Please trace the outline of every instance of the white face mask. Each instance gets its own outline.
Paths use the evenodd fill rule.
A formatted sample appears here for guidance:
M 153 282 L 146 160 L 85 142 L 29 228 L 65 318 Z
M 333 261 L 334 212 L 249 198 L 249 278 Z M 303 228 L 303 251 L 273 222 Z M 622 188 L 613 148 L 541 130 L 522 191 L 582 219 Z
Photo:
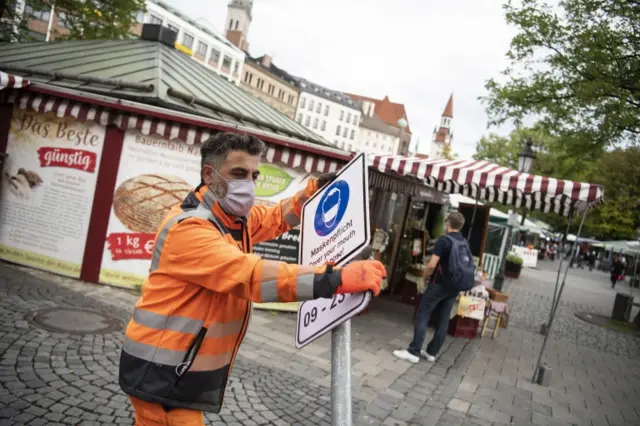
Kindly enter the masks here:
M 255 202 L 255 183 L 252 179 L 234 180 L 227 180 L 221 176 L 218 172 L 214 170 L 217 175 L 227 183 L 227 193 L 225 197 L 218 200 L 220 207 L 228 214 L 240 217 L 246 217 L 249 213 Z

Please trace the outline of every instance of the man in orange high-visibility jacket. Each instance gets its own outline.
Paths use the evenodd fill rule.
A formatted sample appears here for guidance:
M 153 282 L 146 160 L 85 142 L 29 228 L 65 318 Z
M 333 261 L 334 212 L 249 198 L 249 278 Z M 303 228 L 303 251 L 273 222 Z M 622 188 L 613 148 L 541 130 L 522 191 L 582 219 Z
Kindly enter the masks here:
M 324 175 L 308 183 L 306 188 L 272 208 L 254 206 L 255 184 L 265 143 L 251 136 L 222 133 L 207 140 L 201 147 L 201 184 L 168 214 L 157 233 L 149 275 L 142 288 L 142 293 L 127 328 L 120 361 L 119 384 L 130 397 L 136 413 L 136 425 L 203 425 L 203 411 L 219 413 L 230 371 L 247 328 L 251 311 L 251 302 L 289 302 L 331 296 L 336 293 L 354 293 L 370 290 L 377 296 L 386 270 L 378 261 L 354 262 L 343 268 L 326 266 L 309 267 L 262 259 L 251 252 L 253 243 L 272 239 L 298 225 L 303 203 L 334 176 Z

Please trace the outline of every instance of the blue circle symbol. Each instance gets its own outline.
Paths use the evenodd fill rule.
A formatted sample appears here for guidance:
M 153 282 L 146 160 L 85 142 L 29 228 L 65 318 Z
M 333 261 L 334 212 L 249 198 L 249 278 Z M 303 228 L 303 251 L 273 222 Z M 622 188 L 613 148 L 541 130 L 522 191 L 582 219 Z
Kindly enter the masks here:
M 314 226 L 316 233 L 320 236 L 327 236 L 338 227 L 345 214 L 349 201 L 350 192 L 348 183 L 343 180 L 338 180 L 333 182 L 327 189 L 322 196 L 319 202 L 314 219 Z

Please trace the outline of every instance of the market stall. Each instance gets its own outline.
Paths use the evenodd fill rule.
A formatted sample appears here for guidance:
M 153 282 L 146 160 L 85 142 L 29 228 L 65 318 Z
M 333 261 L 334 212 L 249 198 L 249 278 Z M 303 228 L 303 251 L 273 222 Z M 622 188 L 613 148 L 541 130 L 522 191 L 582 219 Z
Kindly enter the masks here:
M 370 165 L 381 172 L 396 173 L 402 176 L 411 176 L 426 182 L 428 186 L 442 192 L 451 193 L 458 193 L 475 200 L 509 205 L 515 209 L 524 208 L 572 217 L 576 213 L 582 213 L 583 221 L 589 207 L 603 200 L 603 190 L 601 186 L 585 183 L 562 180 L 520 172 L 485 161 L 477 160 L 438 160 L 415 157 L 387 156 L 375 156 L 370 159 Z M 564 285 L 564 278 L 559 286 L 562 267 L 562 261 L 559 267 L 556 291 L 548 325 L 552 323 Z M 582 222 L 578 233 L 582 230 Z

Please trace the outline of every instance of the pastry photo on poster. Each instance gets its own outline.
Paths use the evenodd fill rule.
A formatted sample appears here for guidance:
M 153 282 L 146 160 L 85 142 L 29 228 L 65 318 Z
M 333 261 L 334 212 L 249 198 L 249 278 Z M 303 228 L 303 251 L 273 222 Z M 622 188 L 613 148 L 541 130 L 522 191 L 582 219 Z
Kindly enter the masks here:
M 181 203 L 184 199 L 200 182 L 200 145 L 189 145 L 181 141 L 169 141 L 157 136 L 145 136 L 136 131 L 128 131 L 125 135 L 106 238 L 100 273 L 100 282 L 118 286 L 131 287 L 141 285 L 149 271 L 155 235 L 171 208 Z
M 0 206 L 0 258 L 17 263 L 77 278 L 80 274 L 101 155 L 104 143 L 105 129 L 101 125 L 91 122 L 80 122 L 72 117 L 58 117 L 52 113 L 43 114 L 13 108 L 7 147 L 8 157 L 4 165 Z

